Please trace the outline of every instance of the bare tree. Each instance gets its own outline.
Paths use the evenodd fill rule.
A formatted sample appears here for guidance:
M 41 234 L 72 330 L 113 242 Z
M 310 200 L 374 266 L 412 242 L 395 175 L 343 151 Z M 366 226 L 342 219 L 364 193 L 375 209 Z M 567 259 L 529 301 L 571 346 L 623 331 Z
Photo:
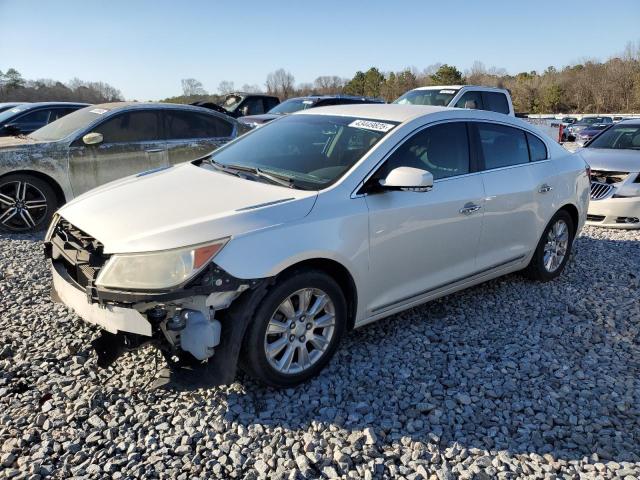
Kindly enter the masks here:
M 231 81 L 224 80 L 219 83 L 218 87 L 218 91 L 220 95 L 226 95 L 234 91 L 235 90 L 234 83 L 235 82 Z
M 341 93 L 347 81 L 336 75 L 332 76 L 320 76 L 315 79 L 313 85 L 314 90 L 319 94 L 336 94 Z
M 193 78 L 189 78 L 183 79 L 181 81 L 183 91 L 183 95 L 187 96 L 198 95 L 207 95 L 207 93 L 203 86 L 201 82 Z
M 294 90 L 294 85 L 295 79 L 293 75 L 282 68 L 268 74 L 266 82 L 267 92 L 279 96 L 282 100 L 290 97 Z
M 243 84 L 242 88 L 240 89 L 244 92 L 251 93 L 257 93 L 261 92 L 261 88 L 258 85 L 254 84 Z

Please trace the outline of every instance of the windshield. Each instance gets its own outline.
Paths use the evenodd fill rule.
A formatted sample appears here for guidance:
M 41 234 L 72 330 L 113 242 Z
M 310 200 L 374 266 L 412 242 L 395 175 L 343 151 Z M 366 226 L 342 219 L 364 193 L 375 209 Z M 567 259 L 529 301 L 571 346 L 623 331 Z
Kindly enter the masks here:
M 309 99 L 291 99 L 283 102 L 271 109 L 268 113 L 273 114 L 285 114 L 292 113 L 309 108 L 313 106 L 315 102 Z
M 620 124 L 612 127 L 598 135 L 586 148 L 626 149 L 640 150 L 640 124 L 635 124 L 621 125 Z
M 28 137 L 39 141 L 56 141 L 65 138 L 75 132 L 86 127 L 95 120 L 99 118 L 109 111 L 107 110 L 93 106 L 89 106 L 71 113 L 29 134 Z
M 28 104 L 23 106 L 16 106 L 7 110 L 0 112 L 0 125 L 9 120 L 18 113 L 19 113 L 28 109 L 29 108 Z
M 406 93 L 392 103 L 399 104 L 427 105 L 434 106 L 447 106 L 459 90 L 453 89 L 428 89 L 426 90 L 412 90 Z
M 293 186 L 302 189 L 319 190 L 335 182 L 391 130 L 398 124 L 394 122 L 376 121 L 347 117 L 323 115 L 290 115 L 270 123 L 215 151 L 212 156 L 212 160 L 221 165 L 230 167 L 235 166 L 255 168 L 290 179 Z
M 243 99 L 244 98 L 238 95 L 228 95 L 223 102 L 222 105 L 227 111 L 231 112 L 235 110 Z

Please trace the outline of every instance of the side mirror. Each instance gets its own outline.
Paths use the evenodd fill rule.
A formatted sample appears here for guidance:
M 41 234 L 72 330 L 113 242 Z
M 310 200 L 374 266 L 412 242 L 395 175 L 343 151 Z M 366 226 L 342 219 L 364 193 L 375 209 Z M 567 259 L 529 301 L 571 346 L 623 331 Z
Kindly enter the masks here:
M 409 191 L 424 192 L 431 190 L 433 186 L 433 176 L 429 171 L 411 167 L 398 167 L 389 172 L 386 178 L 379 181 L 380 185 L 386 189 L 392 189 Z
M 99 144 L 103 142 L 103 135 L 99 133 L 93 132 L 83 135 L 82 139 L 85 145 L 95 145 Z

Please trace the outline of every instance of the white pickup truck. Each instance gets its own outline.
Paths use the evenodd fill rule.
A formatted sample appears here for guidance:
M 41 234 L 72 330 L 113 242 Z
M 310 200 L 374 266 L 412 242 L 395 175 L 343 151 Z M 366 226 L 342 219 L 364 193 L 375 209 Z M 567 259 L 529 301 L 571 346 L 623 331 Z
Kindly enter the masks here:
M 450 85 L 446 86 L 433 86 L 421 87 L 408 91 L 392 103 L 401 104 L 443 106 L 484 110 L 492 111 L 508 115 L 515 116 L 510 93 L 505 89 L 472 85 Z

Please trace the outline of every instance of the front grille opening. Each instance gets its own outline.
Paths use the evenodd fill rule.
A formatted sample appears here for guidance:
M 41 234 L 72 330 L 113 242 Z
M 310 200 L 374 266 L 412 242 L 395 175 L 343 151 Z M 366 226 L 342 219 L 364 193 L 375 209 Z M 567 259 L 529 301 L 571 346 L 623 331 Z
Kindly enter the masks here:
M 60 263 L 77 286 L 89 292 L 93 290 L 95 281 L 101 269 L 108 259 L 108 255 L 103 255 L 103 245 L 94 238 L 74 226 L 64 219 L 60 219 L 51 236 L 52 261 Z
M 640 219 L 637 217 L 617 217 L 616 219 L 616 223 L 621 224 L 636 224 L 640 223 Z
M 629 174 L 629 172 L 619 172 L 609 171 L 591 170 L 591 181 L 609 185 L 623 182 Z
M 592 181 L 590 189 L 590 198 L 593 200 L 600 200 L 608 197 L 613 191 L 615 187 L 613 185 Z

